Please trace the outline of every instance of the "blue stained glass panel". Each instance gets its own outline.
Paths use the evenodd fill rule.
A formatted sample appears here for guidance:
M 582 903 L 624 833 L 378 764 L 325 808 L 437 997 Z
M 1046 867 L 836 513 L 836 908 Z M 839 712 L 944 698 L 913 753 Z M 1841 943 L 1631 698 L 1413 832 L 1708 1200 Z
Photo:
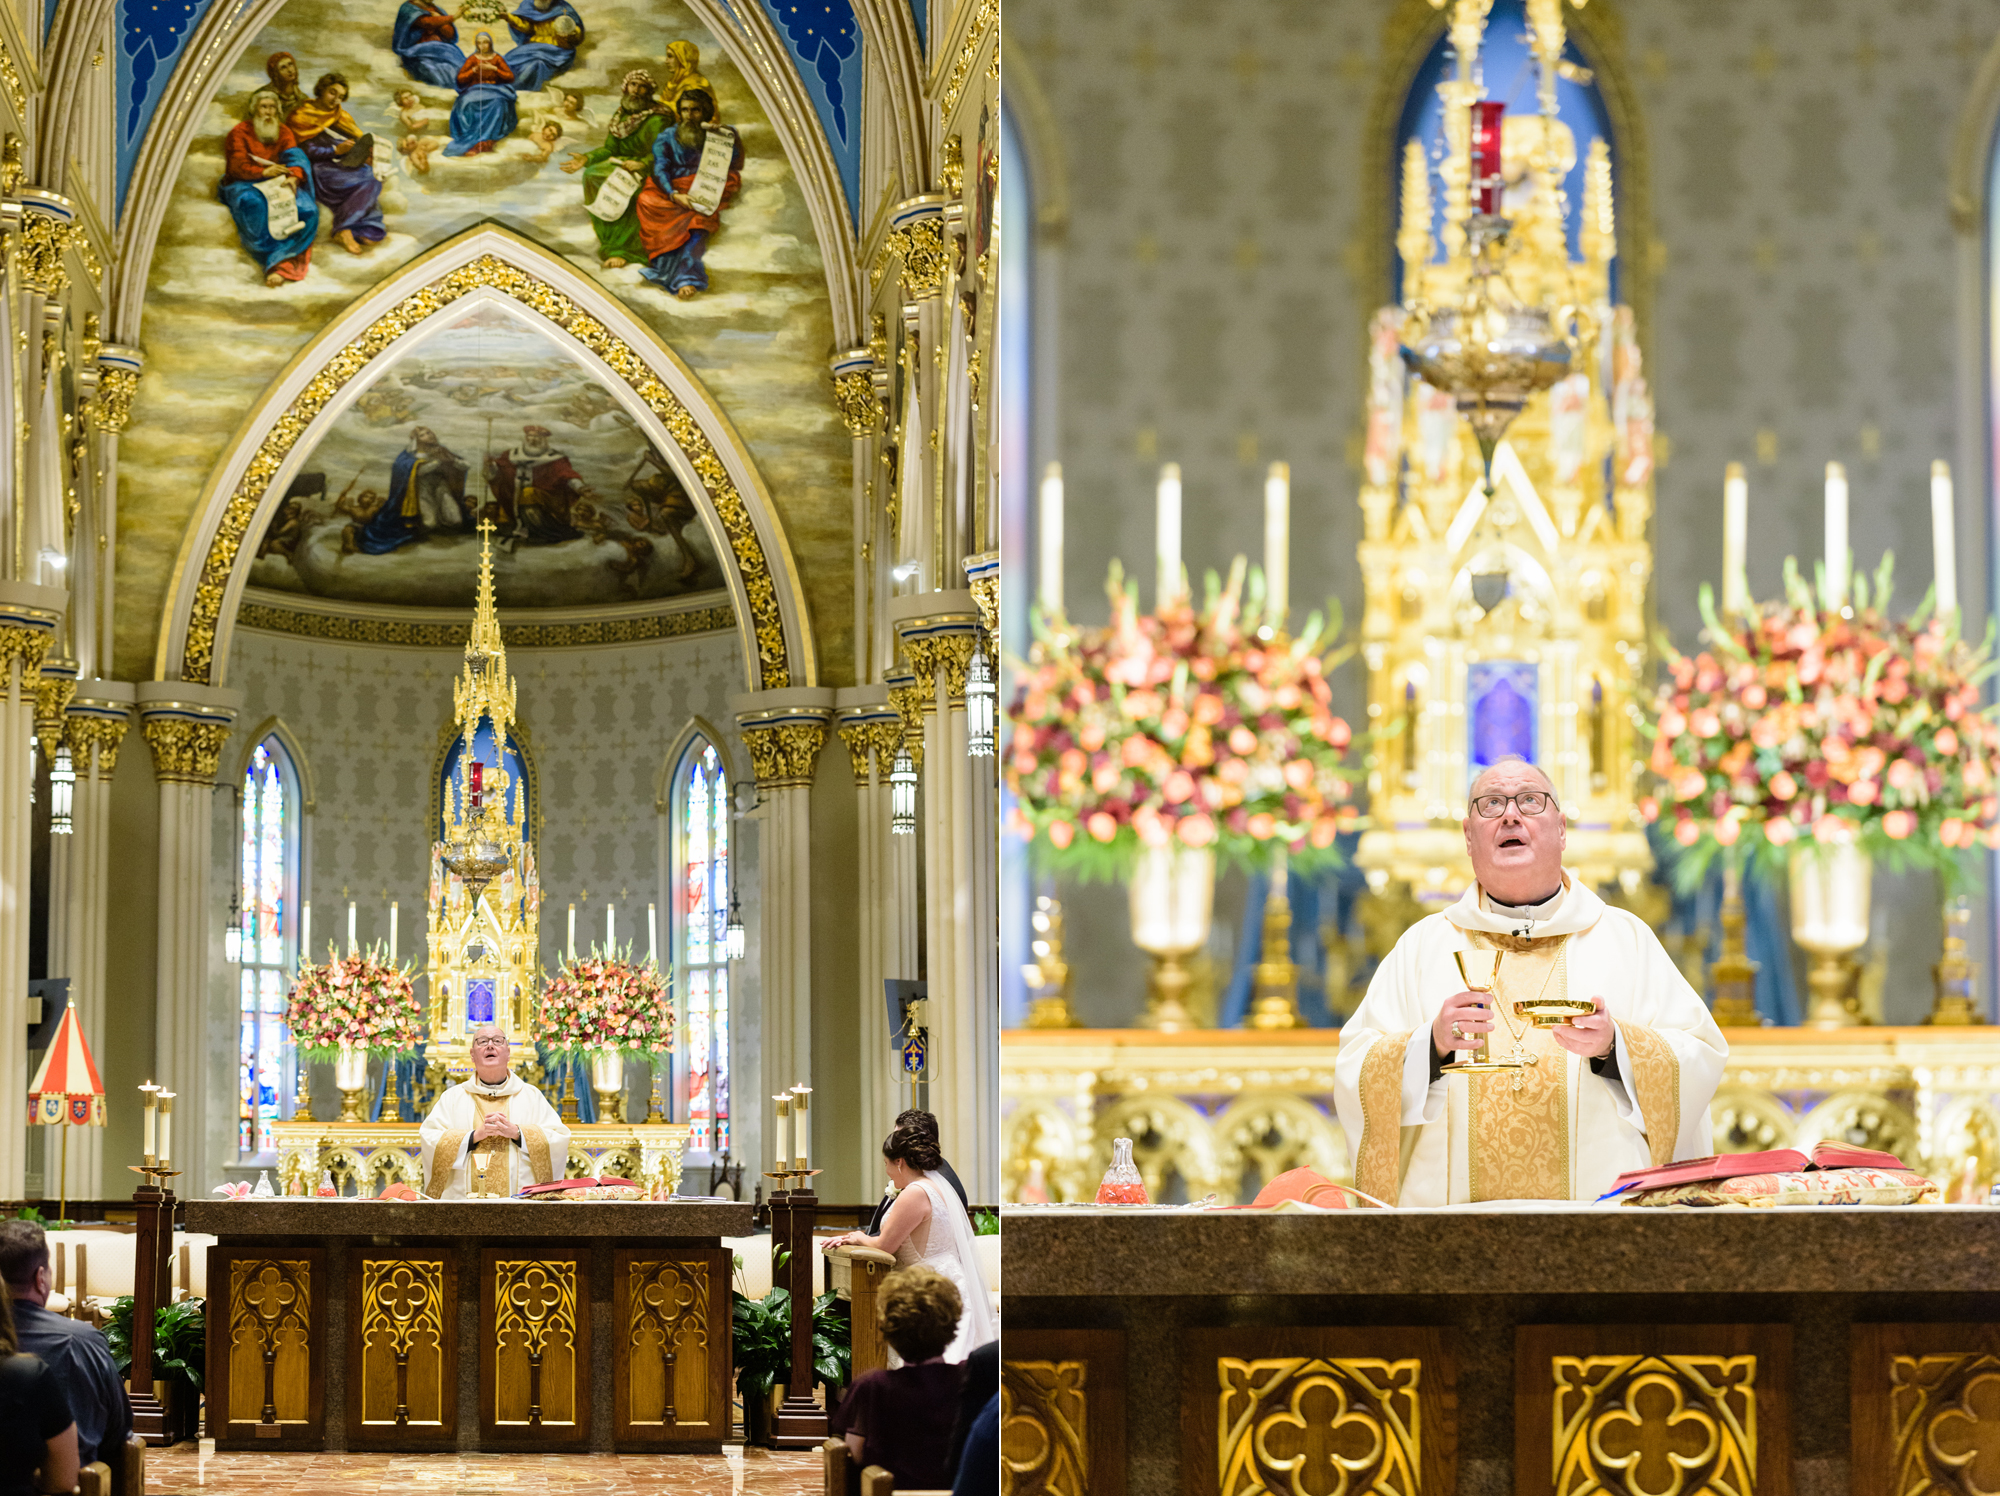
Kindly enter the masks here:
M 467 983 L 467 1023 L 490 1023 L 494 1020 L 495 998 L 495 985 L 492 979 L 474 979 Z
M 1468 760 L 1472 774 L 1513 754 L 1535 762 L 1538 711 L 1539 673 L 1536 665 L 1517 661 L 1487 661 L 1467 666 Z

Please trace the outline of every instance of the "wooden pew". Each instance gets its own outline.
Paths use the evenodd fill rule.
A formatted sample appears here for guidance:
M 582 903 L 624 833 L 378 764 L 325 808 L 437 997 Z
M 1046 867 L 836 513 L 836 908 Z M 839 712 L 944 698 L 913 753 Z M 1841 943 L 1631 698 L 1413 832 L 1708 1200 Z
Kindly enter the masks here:
M 827 1254 L 833 1291 L 850 1305 L 851 1339 L 851 1382 L 867 1371 L 887 1366 L 887 1347 L 881 1333 L 877 1308 L 877 1295 L 883 1278 L 895 1267 L 894 1256 L 876 1249 L 855 1246 L 835 1248 Z

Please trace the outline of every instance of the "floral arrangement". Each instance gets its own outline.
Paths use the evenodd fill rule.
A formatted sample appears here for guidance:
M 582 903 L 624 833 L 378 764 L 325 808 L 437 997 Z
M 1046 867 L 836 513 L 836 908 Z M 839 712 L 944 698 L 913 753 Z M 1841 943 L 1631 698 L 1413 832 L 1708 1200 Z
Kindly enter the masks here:
M 319 1061 L 334 1058 L 342 1048 L 357 1048 L 373 1054 L 411 1053 L 423 1042 L 422 1015 L 407 968 L 390 963 L 379 946 L 365 952 L 341 957 L 330 952 L 328 962 L 318 965 L 301 964 L 289 996 L 285 1021 L 303 1055 Z
M 1331 709 L 1327 676 L 1352 650 L 1330 650 L 1340 626 L 1336 604 L 1327 623 L 1314 613 L 1297 639 L 1261 627 L 1263 584 L 1238 558 L 1225 587 L 1211 573 L 1201 609 L 1184 599 L 1145 616 L 1116 564 L 1108 581 L 1113 620 L 1102 630 L 1079 630 L 1041 620 L 1010 716 L 1006 777 L 1017 803 L 1013 826 L 1045 862 L 1089 876 L 1117 877 L 1142 847 L 1214 848 L 1224 861 L 1258 863 L 1283 846 L 1302 864 L 1336 861 L 1335 836 L 1354 823 L 1353 773 L 1343 766 L 1352 731 Z
M 626 955 L 594 949 L 588 957 L 570 957 L 544 987 L 540 1004 L 541 1041 L 552 1051 L 566 1054 L 618 1052 L 632 1054 L 665 1052 L 673 1048 L 675 1015 L 667 982 L 655 965 L 634 963 Z
M 1665 791 L 1640 803 L 1647 820 L 1664 819 L 1683 850 L 1676 873 L 1686 887 L 1698 883 L 1717 854 L 1781 864 L 1799 843 L 1851 843 L 1897 867 L 1931 866 L 1951 880 L 1961 872 L 1960 852 L 2000 845 L 2000 729 L 1978 703 L 1981 682 L 1993 671 L 1992 634 L 1976 649 L 1960 637 L 1954 621 L 1933 616 L 1928 599 L 1911 621 L 1892 620 L 1881 609 L 1890 594 L 1892 561 L 1886 558 L 1871 588 L 1858 577 L 1851 609 L 1824 609 L 1788 560 L 1785 599 L 1728 622 L 1718 619 L 1706 587 L 1701 602 L 1710 648 L 1690 658 L 1666 649 L 1669 678 L 1660 686 L 1651 767 Z

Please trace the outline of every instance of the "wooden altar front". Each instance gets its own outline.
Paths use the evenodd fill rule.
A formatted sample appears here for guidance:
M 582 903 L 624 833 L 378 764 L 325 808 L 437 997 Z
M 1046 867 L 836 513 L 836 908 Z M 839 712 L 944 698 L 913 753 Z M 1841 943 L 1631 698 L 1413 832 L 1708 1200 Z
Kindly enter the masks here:
M 216 1236 L 209 1258 L 208 1430 L 220 1449 L 270 1450 L 716 1452 L 731 1432 L 731 1254 L 721 1239 L 751 1232 L 753 1206 L 730 1202 L 390 1202 L 344 1198 L 188 1202 L 187 1229 Z

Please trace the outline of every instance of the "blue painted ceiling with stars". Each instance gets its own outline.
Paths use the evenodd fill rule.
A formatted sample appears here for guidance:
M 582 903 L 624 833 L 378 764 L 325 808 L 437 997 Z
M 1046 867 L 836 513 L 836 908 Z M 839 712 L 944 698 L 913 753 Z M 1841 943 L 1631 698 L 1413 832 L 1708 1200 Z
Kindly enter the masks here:
M 858 223 L 863 59 L 861 32 L 848 0 L 761 0 L 791 55 L 822 124 L 845 189 L 851 218 Z M 117 194 L 122 209 L 135 160 L 172 72 L 200 20 L 215 0 L 119 0 L 118 58 Z M 925 0 L 913 0 L 920 30 L 924 23 Z

